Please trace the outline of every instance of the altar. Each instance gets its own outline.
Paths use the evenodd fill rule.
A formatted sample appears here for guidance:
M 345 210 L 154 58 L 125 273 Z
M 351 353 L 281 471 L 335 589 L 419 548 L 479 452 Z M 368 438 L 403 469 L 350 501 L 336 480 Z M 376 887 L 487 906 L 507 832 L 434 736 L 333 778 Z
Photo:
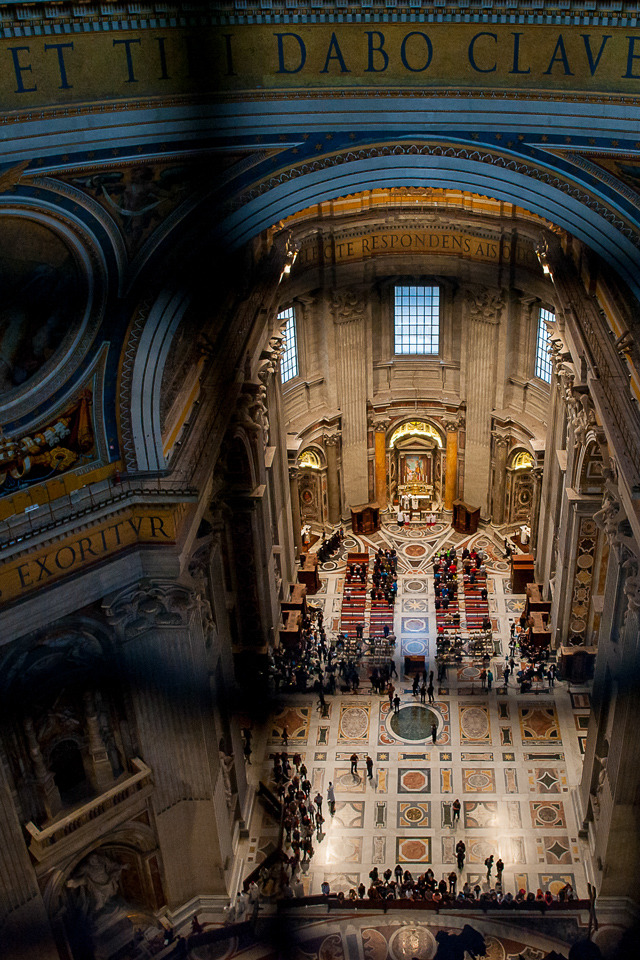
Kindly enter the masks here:
M 431 511 L 433 499 L 433 488 L 430 484 L 424 483 L 402 484 L 399 489 L 399 499 L 400 507 L 403 512 L 410 520 L 415 519 L 421 519 L 423 514 Z

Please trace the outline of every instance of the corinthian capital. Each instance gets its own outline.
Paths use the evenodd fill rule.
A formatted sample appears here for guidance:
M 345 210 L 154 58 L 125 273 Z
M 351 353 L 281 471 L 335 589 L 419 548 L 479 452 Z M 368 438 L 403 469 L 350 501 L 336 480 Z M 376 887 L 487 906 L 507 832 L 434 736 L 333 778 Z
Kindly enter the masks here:
M 488 288 L 484 288 L 478 291 L 470 290 L 466 291 L 466 300 L 469 318 L 482 323 L 496 324 L 500 322 L 501 317 L 505 302 L 504 293 L 500 290 L 492 290 Z
M 335 324 L 341 324 L 359 321 L 364 318 L 366 306 L 365 296 L 352 289 L 334 290 L 332 301 L 332 308 Z
M 107 598 L 103 604 L 106 615 L 125 639 L 129 640 L 150 630 L 165 627 L 187 626 L 192 611 L 199 606 L 200 601 L 195 591 L 173 581 L 161 581 L 144 579 L 137 584 Z

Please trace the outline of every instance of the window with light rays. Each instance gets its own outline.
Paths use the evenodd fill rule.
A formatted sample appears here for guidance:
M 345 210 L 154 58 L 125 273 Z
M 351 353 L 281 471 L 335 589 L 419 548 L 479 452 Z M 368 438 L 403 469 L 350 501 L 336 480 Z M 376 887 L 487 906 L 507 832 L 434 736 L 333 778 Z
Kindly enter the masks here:
M 296 328 L 295 311 L 293 307 L 289 307 L 278 314 L 278 318 L 281 322 L 286 321 L 286 325 L 284 329 L 284 335 L 286 343 L 285 349 L 281 359 L 281 376 L 282 384 L 299 375 L 297 337 Z
M 440 305 L 440 289 L 436 286 L 416 285 L 416 286 L 395 286 L 394 327 L 395 354 L 406 355 L 437 355 L 439 351 Z
M 555 322 L 555 313 L 546 309 L 540 307 L 539 314 L 536 347 L 535 376 L 547 383 L 551 383 L 552 367 L 549 351 L 550 343 L 546 322 Z

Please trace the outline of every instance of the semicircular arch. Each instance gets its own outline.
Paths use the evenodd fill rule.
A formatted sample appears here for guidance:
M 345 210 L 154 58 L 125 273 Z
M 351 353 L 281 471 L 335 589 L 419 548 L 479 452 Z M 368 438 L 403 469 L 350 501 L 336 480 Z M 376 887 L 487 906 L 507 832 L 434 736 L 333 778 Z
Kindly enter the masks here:
M 478 150 L 445 148 L 438 152 L 409 152 L 411 145 L 407 144 L 384 151 L 380 149 L 353 151 L 346 155 L 334 156 L 287 171 L 249 192 L 244 203 L 228 215 L 219 225 L 219 235 L 227 246 L 239 247 L 263 230 L 292 214 L 311 205 L 377 187 L 416 187 L 451 188 L 480 193 L 524 207 L 570 232 L 597 253 L 620 274 L 636 295 L 640 297 L 640 283 L 637 278 L 640 264 L 640 251 L 625 233 L 630 231 L 619 216 L 585 188 L 568 180 L 561 180 L 556 171 L 527 166 L 519 160 L 497 162 L 498 158 L 488 156 L 483 160 Z

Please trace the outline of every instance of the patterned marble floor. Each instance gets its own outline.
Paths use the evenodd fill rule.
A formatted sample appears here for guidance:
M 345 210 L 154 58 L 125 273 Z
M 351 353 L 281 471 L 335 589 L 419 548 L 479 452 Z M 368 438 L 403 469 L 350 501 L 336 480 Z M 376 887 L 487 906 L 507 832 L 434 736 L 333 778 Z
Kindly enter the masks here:
M 452 871 L 457 839 L 464 838 L 468 857 L 461 880 L 486 887 L 484 861 L 489 854 L 504 861 L 503 890 L 557 889 L 569 880 L 579 895 L 588 894 L 570 791 L 579 781 L 589 707 L 588 691 L 557 682 L 551 693 L 519 695 L 513 681 L 506 695 L 501 685 L 488 692 L 480 689 L 480 663 L 449 670 L 446 686 L 436 686 L 435 703 L 421 706 L 403 669 L 405 655 L 425 655 L 428 669 L 435 668 L 435 610 L 431 556 L 447 544 L 482 546 L 488 555 L 489 612 L 503 652 L 491 662 L 494 675 L 501 673 L 513 619 L 519 617 L 525 598 L 509 593 L 508 567 L 502 556 L 502 535 L 487 529 L 468 539 L 443 526 L 401 530 L 393 523 L 372 537 L 348 537 L 342 553 L 321 568 L 326 587 L 310 601 L 323 609 L 328 629 L 338 631 L 346 551 L 389 544 L 398 549 L 398 597 L 395 607 L 397 686 L 401 701 L 399 717 L 390 712 L 387 698 L 371 694 L 366 669 L 358 695 L 329 696 L 329 716 L 320 719 L 311 694 L 283 697 L 267 728 L 255 737 L 250 779 L 269 781 L 273 751 L 281 749 L 279 731 L 286 722 L 291 752 L 299 751 L 311 774 L 313 794 L 334 782 L 337 804 L 333 819 L 325 813 L 324 835 L 303 878 L 306 893 L 317 894 L 325 878 L 335 893 L 365 883 L 374 864 L 382 871 L 399 863 L 416 875 L 431 865 L 438 879 Z M 277 837 L 277 824 L 256 804 L 248 840 L 240 851 L 248 872 L 272 849 Z M 463 805 L 459 824 L 452 826 L 451 804 L 457 797 Z M 363 761 L 368 752 L 374 760 L 374 778 L 369 783 Z M 354 751 L 361 760 L 358 777 L 351 776 L 349 758 Z M 437 722 L 436 744 L 431 741 L 431 722 Z

